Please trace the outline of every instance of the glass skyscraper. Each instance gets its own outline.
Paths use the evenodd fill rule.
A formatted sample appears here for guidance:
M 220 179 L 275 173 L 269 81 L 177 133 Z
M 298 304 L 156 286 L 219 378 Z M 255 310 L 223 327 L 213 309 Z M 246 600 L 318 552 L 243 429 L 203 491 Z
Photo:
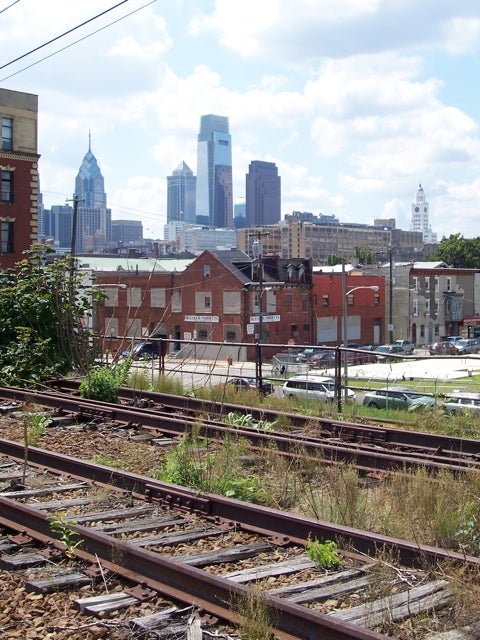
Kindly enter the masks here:
M 209 114 L 201 117 L 197 151 L 197 181 L 196 204 L 196 221 L 216 227 L 233 228 L 232 164 L 231 139 L 227 117 Z
M 86 250 L 97 250 L 105 246 L 111 238 L 111 210 L 107 208 L 107 198 L 104 188 L 104 180 L 96 159 L 91 150 L 91 140 L 89 135 L 89 147 L 80 167 L 75 183 L 75 195 L 79 198 L 77 217 L 76 244 L 76 252 L 82 252 Z
M 182 161 L 173 172 L 171 176 L 167 176 L 167 223 L 175 221 L 184 221 L 188 223 L 195 223 L 196 201 L 196 177 L 186 163 Z
M 246 176 L 246 227 L 253 227 L 276 224 L 280 221 L 281 215 L 281 181 L 277 167 L 274 163 L 261 161 L 252 161 L 249 166 L 249 172 Z

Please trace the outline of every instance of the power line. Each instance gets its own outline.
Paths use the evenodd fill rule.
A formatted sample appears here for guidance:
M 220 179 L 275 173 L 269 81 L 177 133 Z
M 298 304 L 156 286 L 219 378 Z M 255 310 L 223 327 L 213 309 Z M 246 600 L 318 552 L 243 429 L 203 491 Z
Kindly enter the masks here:
M 78 25 L 72 28 L 39 46 L 21 55 L 0 67 L 0 71 L 1 70 L 41 49 L 71 33 L 80 28 L 104 15 L 115 9 L 130 0 L 122 0 L 122 1 L 113 6 L 99 14 L 98 14 Z
M 155 3 L 158 0 L 151 0 L 151 1 L 129 13 L 119 18 L 91 33 L 54 52 L 27 66 L 7 76 L 0 78 L 0 82 L 2 82 L 13 77 L 34 66 L 64 51 L 78 43 L 81 42 L 98 33 L 134 14 L 142 10 L 148 6 Z
M 20 2 L 20 0 L 16 0 L 9 5 L 3 9 L 0 10 L 0 14 L 6 11 L 10 8 L 12 7 L 19 2 Z

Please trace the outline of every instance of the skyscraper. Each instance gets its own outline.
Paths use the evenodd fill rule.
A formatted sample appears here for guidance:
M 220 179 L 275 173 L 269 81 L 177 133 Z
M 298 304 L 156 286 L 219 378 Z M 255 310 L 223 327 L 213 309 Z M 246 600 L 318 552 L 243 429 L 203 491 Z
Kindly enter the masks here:
M 218 227 L 233 228 L 232 166 L 231 137 L 229 133 L 228 117 L 209 114 L 201 117 L 197 151 L 197 183 L 196 208 L 197 222 Z
M 432 232 L 429 222 L 429 206 L 425 199 L 424 191 L 420 183 L 417 189 L 415 201 L 411 207 L 412 211 L 411 228 L 412 231 L 418 231 L 423 233 L 423 240 L 425 244 L 435 244 L 437 241 L 437 234 Z
M 75 183 L 75 194 L 78 198 L 77 224 L 76 235 L 76 252 L 82 252 L 86 250 L 98 250 L 105 246 L 111 238 L 111 210 L 107 208 L 107 198 L 104 189 L 104 180 L 96 159 L 91 150 L 91 138 L 89 134 L 89 147 L 80 167 Z
M 246 175 L 246 227 L 253 227 L 267 225 L 276 224 L 280 221 L 281 215 L 281 181 L 276 164 L 262 161 L 252 161 L 249 166 L 249 171 Z
M 175 221 L 184 221 L 188 223 L 195 223 L 196 201 L 196 183 L 197 179 L 186 163 L 182 161 L 173 172 L 171 176 L 167 176 L 167 223 Z

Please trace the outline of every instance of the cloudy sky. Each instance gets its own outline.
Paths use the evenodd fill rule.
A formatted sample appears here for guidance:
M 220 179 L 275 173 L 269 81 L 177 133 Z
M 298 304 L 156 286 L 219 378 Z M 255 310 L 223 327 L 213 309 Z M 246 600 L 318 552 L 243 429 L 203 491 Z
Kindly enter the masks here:
M 458 232 L 467 237 L 480 236 L 480 137 L 479 133 L 480 7 L 478 0 L 158 0 L 84 0 L 75 3 L 62 0 L 0 0 L 0 87 L 39 95 L 39 141 L 41 188 L 46 206 L 61 204 L 73 195 L 75 178 L 92 136 L 92 150 L 100 165 L 113 218 L 141 219 L 147 237 L 162 237 L 166 214 L 166 178 L 183 159 L 196 173 L 196 147 L 200 115 L 212 113 L 229 117 L 233 151 L 234 201 L 244 198 L 246 172 L 252 159 L 276 162 L 282 179 L 282 215 L 296 210 L 337 215 L 340 221 L 372 224 L 376 217 L 395 217 L 398 227 L 409 229 L 412 203 L 419 183 L 424 187 L 432 228 L 440 237 Z M 73 29 L 104 11 L 104 16 Z M 72 33 L 41 47 L 70 29 Z

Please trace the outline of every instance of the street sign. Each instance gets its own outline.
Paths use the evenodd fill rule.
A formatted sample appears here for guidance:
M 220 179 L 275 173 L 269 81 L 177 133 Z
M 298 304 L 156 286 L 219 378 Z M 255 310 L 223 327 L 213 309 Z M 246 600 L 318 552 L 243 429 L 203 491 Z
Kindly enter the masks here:
M 262 315 L 262 322 L 268 323 L 269 322 L 280 322 L 280 315 Z M 257 314 L 257 316 L 251 316 L 250 319 L 250 323 L 258 323 L 260 322 L 260 318 Z

